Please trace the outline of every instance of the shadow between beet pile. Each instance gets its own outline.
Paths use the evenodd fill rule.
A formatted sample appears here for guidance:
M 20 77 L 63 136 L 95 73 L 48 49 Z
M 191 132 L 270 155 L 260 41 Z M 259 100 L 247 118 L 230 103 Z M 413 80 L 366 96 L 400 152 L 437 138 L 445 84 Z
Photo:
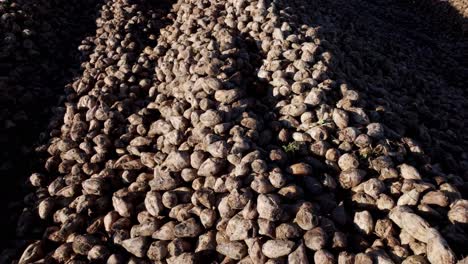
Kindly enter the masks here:
M 13 18 L 11 23 L 16 23 L 22 29 L 32 30 L 32 35 L 28 41 L 33 42 L 33 48 L 38 52 L 33 54 L 26 49 L 13 49 L 0 62 L 0 100 L 3 113 L 0 117 L 0 137 L 1 147 L 0 176 L 2 180 L 0 187 L 0 231 L 2 235 L 0 239 L 0 249 L 11 243 L 15 237 L 15 219 L 21 211 L 21 203 L 26 191 L 22 186 L 31 172 L 42 169 L 42 164 L 34 149 L 37 143 L 47 140 L 47 126 L 55 108 L 65 96 L 64 86 L 76 75 L 82 61 L 78 47 L 83 39 L 90 35 L 94 35 L 95 23 L 99 8 L 103 1 L 99 0 L 84 0 L 20 1 L 4 1 L 1 5 L 14 5 L 16 10 L 21 10 L 32 19 L 26 20 Z M 10 32 L 0 32 L 1 36 Z M 27 45 L 23 43 L 18 45 Z

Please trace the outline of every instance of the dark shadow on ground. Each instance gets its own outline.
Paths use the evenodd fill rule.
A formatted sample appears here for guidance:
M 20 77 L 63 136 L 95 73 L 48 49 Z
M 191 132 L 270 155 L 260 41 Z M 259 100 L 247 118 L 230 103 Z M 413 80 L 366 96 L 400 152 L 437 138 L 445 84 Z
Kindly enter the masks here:
M 7 36 L 16 38 L 16 43 L 7 43 L 5 39 L 0 40 L 1 53 L 0 66 L 0 143 L 1 147 L 0 176 L 2 181 L 0 185 L 0 196 L 1 228 L 0 247 L 4 247 L 7 242 L 15 236 L 15 217 L 18 212 L 14 211 L 11 207 L 13 201 L 21 201 L 25 192 L 21 185 L 27 178 L 39 166 L 39 158 L 34 154 L 35 143 L 45 140 L 47 126 L 55 108 L 65 95 L 64 86 L 72 80 L 79 70 L 83 59 L 78 47 L 83 39 L 95 33 L 95 20 L 98 14 L 99 8 L 103 1 L 99 0 L 71 0 L 35 1 L 20 0 L 18 1 L 6 1 L 0 4 L 3 27 L 0 27 L 0 36 Z
M 457 39 L 468 37 L 468 14 L 466 10 L 468 7 L 468 2 L 461 0 L 424 0 L 420 1 L 408 0 L 395 0 L 395 2 L 402 7 L 414 13 L 417 13 L 417 16 L 421 18 L 424 17 L 424 21 L 427 28 L 431 29 L 432 31 L 437 30 L 437 34 L 449 35 Z M 464 10 L 465 14 L 461 14 Z

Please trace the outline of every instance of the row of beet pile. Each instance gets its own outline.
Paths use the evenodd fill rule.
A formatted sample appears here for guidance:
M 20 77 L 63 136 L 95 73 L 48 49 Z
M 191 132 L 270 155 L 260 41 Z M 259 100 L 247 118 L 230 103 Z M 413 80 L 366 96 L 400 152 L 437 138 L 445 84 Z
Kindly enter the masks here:
M 0 176 L 2 180 L 0 187 L 0 210 L 5 213 L 2 217 L 1 233 L 5 236 L 0 242 L 1 247 L 6 239 L 7 233 L 14 233 L 4 228 L 3 221 L 13 217 L 13 212 L 6 209 L 8 202 L 21 199 L 19 189 L 20 183 L 35 164 L 33 143 L 47 138 L 47 134 L 42 132 L 46 130 L 48 120 L 58 101 L 64 102 L 63 91 L 64 86 L 79 68 L 80 54 L 76 48 L 89 30 L 95 28 L 94 16 L 97 12 L 96 7 L 99 1 L 89 0 L 6 0 L 0 2 L 0 143 L 2 147 L 0 154 Z
M 332 26 L 325 8 L 311 1 L 180 0 L 176 3 L 129 0 L 109 0 L 102 6 L 95 36 L 84 39 L 78 49 L 89 59 L 82 64 L 83 74 L 67 87 L 65 104 L 58 108 L 49 126 L 50 141 L 39 148 L 48 158 L 43 162 L 47 172 L 32 174 L 28 181 L 32 191 L 24 198 L 25 206 L 17 225 L 17 239 L 27 242 L 18 263 L 355 263 L 457 263 L 467 252 L 462 244 L 467 240 L 468 210 L 466 174 L 459 174 L 467 165 L 459 161 L 457 169 L 446 174 L 444 167 L 433 163 L 416 140 L 406 137 L 398 121 L 389 122 L 385 108 L 372 108 L 377 100 L 347 82 L 354 68 L 342 64 L 334 41 L 327 41 Z M 457 149 L 460 159 L 467 157 Z

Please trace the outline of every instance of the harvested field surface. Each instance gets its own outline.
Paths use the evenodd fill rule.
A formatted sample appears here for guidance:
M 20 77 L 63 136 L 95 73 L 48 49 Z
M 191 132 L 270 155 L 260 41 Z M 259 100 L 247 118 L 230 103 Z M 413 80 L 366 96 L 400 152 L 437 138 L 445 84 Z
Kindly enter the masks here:
M 177 0 L 155 1 L 133 0 L 42 0 L 34 1 L 0 0 L 0 138 L 3 148 L 0 154 L 2 231 L 0 263 L 105 263 L 109 264 L 136 263 L 304 263 L 426 263 L 447 264 L 468 263 L 468 56 L 467 3 L 463 0 L 438 1 L 294 0 Z

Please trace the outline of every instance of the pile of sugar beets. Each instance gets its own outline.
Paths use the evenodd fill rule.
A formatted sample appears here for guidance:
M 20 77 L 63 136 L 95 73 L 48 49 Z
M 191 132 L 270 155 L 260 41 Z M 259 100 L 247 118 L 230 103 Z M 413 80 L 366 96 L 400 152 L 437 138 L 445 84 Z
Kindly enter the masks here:
M 10 213 L 3 211 L 9 201 L 21 199 L 19 195 L 9 197 L 18 193 L 19 177 L 24 178 L 31 170 L 32 165 L 37 163 L 37 159 L 32 158 L 34 151 L 33 143 L 39 139 L 47 139 L 47 133 L 40 133 L 46 129 L 47 122 L 59 99 L 64 101 L 63 86 L 69 82 L 73 72 L 79 70 L 79 60 L 80 52 L 76 49 L 83 37 L 95 23 L 93 15 L 99 10 L 95 7 L 99 1 L 91 0 L 1 0 L 0 5 L 0 143 L 1 147 L 0 156 L 0 177 L 2 181 L 0 188 L 0 210 L 5 213 L 3 218 L 10 218 Z M 4 225 L 0 225 L 2 235 Z M 0 247 L 5 238 L 0 239 Z
M 83 40 L 78 49 L 89 59 L 83 63 L 83 75 L 65 88 L 66 103 L 57 109 L 49 125 L 50 141 L 39 149 L 46 153 L 45 172 L 32 174 L 28 181 L 31 191 L 24 199 L 25 206 L 17 223 L 17 237 L 25 241 L 24 250 L 13 263 L 109 263 L 341 263 L 466 263 L 468 232 L 467 165 L 463 141 L 457 149 L 457 170 L 451 171 L 431 160 L 417 140 L 407 137 L 398 126 L 386 122 L 384 107 L 373 108 L 368 96 L 346 81 L 354 66 L 343 66 L 335 54 L 336 47 L 321 34 L 322 27 L 332 27 L 333 23 L 326 18 L 316 23 L 312 18 L 321 12 L 315 1 L 180 0 L 175 3 L 128 0 L 109 0 L 102 6 L 95 36 Z

